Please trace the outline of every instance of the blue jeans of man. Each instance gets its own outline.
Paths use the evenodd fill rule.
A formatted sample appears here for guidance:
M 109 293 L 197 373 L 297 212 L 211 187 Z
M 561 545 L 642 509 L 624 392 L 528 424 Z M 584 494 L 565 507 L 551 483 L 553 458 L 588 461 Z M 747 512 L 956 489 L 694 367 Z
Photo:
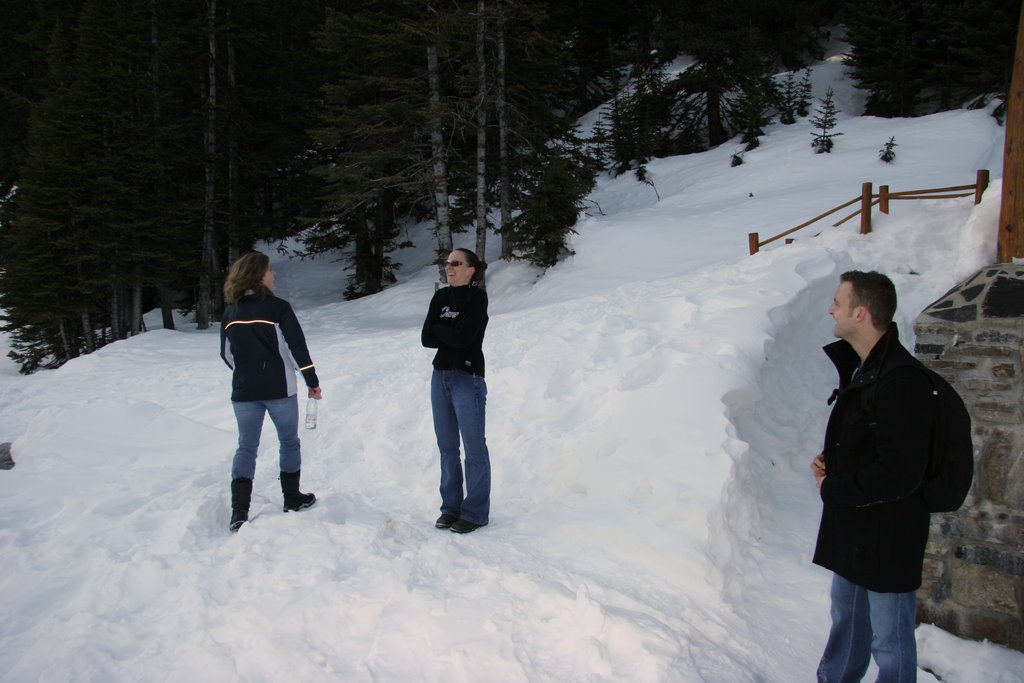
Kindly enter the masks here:
M 870 591 L 834 573 L 831 591 L 831 607 L 832 627 L 817 673 L 818 683 L 854 683 L 862 679 L 873 656 L 878 667 L 877 683 L 914 683 L 917 672 L 917 656 L 915 634 L 916 592 L 882 593 Z
M 451 514 L 475 524 L 488 524 L 489 518 L 491 476 L 489 454 L 485 437 L 485 413 L 487 389 L 484 377 L 457 370 L 440 370 L 434 369 L 431 381 L 431 402 L 435 433 L 440 454 L 440 492 L 442 501 L 440 509 L 443 514 Z M 460 435 L 465 451 L 465 477 L 460 456 Z M 465 496 L 462 490 L 465 482 Z
M 241 478 L 254 479 L 256 459 L 265 414 L 269 414 L 278 434 L 280 470 L 284 472 L 294 472 L 300 470 L 301 464 L 300 441 L 298 434 L 299 414 L 297 396 L 293 395 L 282 399 L 247 401 L 232 401 L 238 427 L 238 446 L 232 462 L 232 479 Z

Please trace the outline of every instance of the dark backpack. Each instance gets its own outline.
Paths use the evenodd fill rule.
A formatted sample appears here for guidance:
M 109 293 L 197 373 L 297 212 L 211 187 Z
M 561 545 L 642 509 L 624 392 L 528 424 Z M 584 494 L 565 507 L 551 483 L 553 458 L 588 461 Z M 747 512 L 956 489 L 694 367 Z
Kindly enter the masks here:
M 930 512 L 953 512 L 961 507 L 972 485 L 974 465 L 974 451 L 972 437 L 971 418 L 962 399 L 954 388 L 943 377 L 914 358 L 907 363 L 923 372 L 931 385 L 936 408 L 929 453 L 929 461 L 921 491 Z M 871 428 L 876 427 L 871 418 L 874 411 L 874 394 L 877 380 L 864 388 L 862 404 Z

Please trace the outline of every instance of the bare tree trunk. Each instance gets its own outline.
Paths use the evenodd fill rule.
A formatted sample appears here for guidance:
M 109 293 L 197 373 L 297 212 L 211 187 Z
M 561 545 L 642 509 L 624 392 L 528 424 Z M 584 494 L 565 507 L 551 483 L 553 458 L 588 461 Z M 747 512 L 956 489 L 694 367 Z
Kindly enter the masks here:
M 110 317 L 111 335 L 112 340 L 119 340 L 124 338 L 123 329 L 121 324 L 122 319 L 121 287 L 112 283 L 109 304 L 110 311 L 109 313 Z
M 232 262 L 239 256 L 241 248 L 239 233 L 240 174 L 239 172 L 240 162 L 237 123 L 233 114 L 236 107 L 232 107 L 232 112 L 227 118 L 228 132 L 228 176 L 227 181 L 228 203 L 228 261 Z M 237 94 L 236 61 L 236 54 L 233 40 L 229 34 L 227 39 L 229 91 L 228 95 L 229 99 L 234 100 Z M 222 308 L 222 292 L 218 299 L 218 309 Z M 230 9 L 227 16 L 230 18 Z
M 161 74 L 158 0 L 150 0 L 151 37 L 152 57 L 151 63 L 153 90 L 153 130 L 158 137 L 162 123 L 162 112 L 160 96 L 161 88 Z M 171 330 L 175 329 L 172 306 L 168 287 L 161 282 L 159 286 L 161 311 L 164 328 Z M 158 181 L 158 188 L 159 204 L 163 206 L 166 193 L 166 189 L 164 185 L 164 175 L 161 168 L 161 175 Z M 158 138 L 153 144 L 159 144 Z M 161 281 L 164 277 L 161 273 L 160 277 Z
M 444 281 L 444 268 L 440 263 L 453 249 L 450 214 L 447 171 L 443 132 L 443 118 L 441 110 L 440 83 L 437 48 L 435 43 L 427 46 L 428 77 L 431 117 L 432 122 L 430 136 L 433 173 L 433 191 L 438 245 L 439 277 Z
M 485 259 L 487 222 L 486 187 L 486 160 L 487 86 L 485 52 L 485 0 L 478 0 L 478 16 L 476 42 L 476 50 L 478 65 L 478 87 L 479 99 L 477 107 L 476 193 L 476 253 L 480 259 Z
M 91 322 L 91 317 L 87 309 L 84 305 L 81 312 L 81 318 L 83 329 L 83 333 L 86 353 L 92 353 L 95 349 L 95 343 L 93 330 Z M 69 355 L 68 357 L 73 357 Z
M 175 330 L 175 325 L 173 313 L 173 302 L 170 288 L 164 284 L 159 287 L 159 293 L 161 305 L 162 320 L 164 329 Z
M 722 121 L 722 111 L 721 92 L 717 90 L 708 90 L 706 94 L 707 96 L 707 118 L 709 141 L 710 146 L 717 146 L 729 140 Z
M 205 187 L 204 224 L 201 257 L 201 270 L 196 315 L 197 329 L 206 329 L 210 326 L 212 309 L 212 284 L 211 279 L 215 269 L 215 198 L 216 107 L 217 93 L 216 70 L 217 51 L 216 42 L 216 0 L 207 0 L 208 16 L 208 55 L 207 96 L 205 105 L 206 123 L 204 135 L 205 169 Z
M 505 8 L 502 0 L 498 0 L 497 55 L 498 63 L 496 102 L 498 121 L 499 145 L 499 157 L 500 217 L 497 232 L 502 236 L 501 257 L 506 260 L 512 258 L 512 241 L 504 237 L 503 230 L 511 221 L 511 183 L 508 154 L 508 117 L 506 97 L 506 63 L 505 22 Z
M 130 335 L 133 336 L 140 334 L 143 330 L 142 309 L 142 286 L 140 276 L 136 274 L 134 283 L 131 292 L 130 323 Z
M 66 360 L 72 358 L 72 349 L 68 338 L 67 331 L 64 321 L 62 320 L 59 324 L 59 334 L 63 351 L 63 356 Z

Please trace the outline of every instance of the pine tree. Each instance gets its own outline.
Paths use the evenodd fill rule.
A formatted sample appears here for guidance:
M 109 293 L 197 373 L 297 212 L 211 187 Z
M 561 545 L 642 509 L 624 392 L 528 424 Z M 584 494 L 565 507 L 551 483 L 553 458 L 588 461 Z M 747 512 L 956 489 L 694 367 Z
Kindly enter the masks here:
M 350 254 L 351 279 L 345 296 L 352 298 L 374 293 L 393 280 L 395 265 L 390 255 L 400 244 L 400 216 L 411 210 L 416 201 L 433 195 L 428 146 L 421 134 L 428 129 L 429 98 L 425 58 L 428 26 L 419 25 L 413 2 L 403 0 L 362 3 L 349 12 L 329 11 L 323 30 L 319 32 L 316 39 L 334 75 L 325 87 L 325 113 L 313 133 L 322 164 L 317 173 L 324 179 L 326 192 L 322 213 L 313 219 L 303 237 L 307 254 L 342 249 Z
M 836 116 L 838 111 L 835 107 L 833 99 L 833 90 L 829 87 L 815 117 L 811 121 L 818 132 L 812 132 L 813 139 L 812 146 L 817 153 L 830 153 L 834 146 L 834 138 L 843 134 L 834 132 L 837 120 Z
M 1021 6 L 1021 1 L 980 0 L 969 2 L 954 0 L 913 0 L 896 4 L 875 0 L 863 0 L 850 6 L 846 20 L 847 38 L 853 48 L 847 62 L 859 87 L 869 92 L 864 113 L 882 116 L 910 116 L 983 102 L 994 94 L 1006 91 L 1012 66 L 1015 38 Z
M 527 178 L 519 213 L 512 221 L 504 235 L 514 246 L 514 256 L 542 267 L 551 267 L 569 253 L 566 244 L 568 236 L 576 233 L 573 229 L 586 197 L 594 187 L 595 167 L 592 160 L 580 152 L 581 148 L 577 141 L 569 141 L 567 146 L 554 145 L 543 149 L 541 158 L 535 160 L 534 169 Z
M 77 154 L 72 145 L 74 117 L 67 113 L 73 101 L 72 86 L 75 80 L 71 67 L 74 49 L 73 35 L 59 21 L 52 25 L 46 54 L 47 72 L 41 88 L 42 97 L 30 116 L 26 145 L 27 153 L 18 191 L 12 202 L 12 219 L 2 232 L 5 267 L 0 273 L 0 305 L 4 310 L 5 330 L 11 332 L 11 358 L 20 364 L 22 372 L 31 372 L 41 366 L 56 366 L 81 353 L 86 345 L 85 338 L 92 333 L 91 325 L 83 330 L 79 316 L 89 316 L 90 295 L 77 286 L 74 231 L 77 223 L 85 218 L 81 207 L 88 202 L 81 184 L 86 179 L 78 175 Z
M 0 111 L 5 112 L 0 118 L 0 207 L 13 190 L 25 153 L 25 139 L 31 105 L 37 96 L 39 61 L 35 47 L 31 42 L 31 27 L 38 24 L 38 14 L 35 2 L 7 3 L 4 8 L 4 19 L 0 27 L 0 45 L 4 46 L 4 58 L 0 65 Z
M 785 125 L 790 125 L 795 123 L 796 119 L 797 97 L 797 86 L 795 79 L 794 72 L 791 71 L 787 73 L 782 86 L 778 89 L 777 104 L 777 108 L 779 112 L 779 122 Z
M 890 163 L 895 160 L 895 153 L 894 149 L 897 145 L 894 140 L 894 135 L 885 144 L 881 150 L 879 150 L 879 157 L 883 162 Z
M 510 177 L 510 217 L 501 230 L 504 254 L 546 265 L 566 251 L 566 241 L 579 214 L 583 199 L 593 186 L 598 166 L 587 153 L 576 131 L 576 116 L 563 105 L 568 87 L 565 43 L 560 40 L 554 17 L 544 11 L 543 3 L 521 1 L 507 4 L 505 41 L 507 46 L 506 87 L 510 139 L 517 143 L 509 147 L 508 165 Z M 547 183 L 563 188 L 561 192 L 549 191 Z
M 922 46 L 929 38 L 924 28 L 924 22 L 931 9 L 926 0 L 911 0 L 896 4 L 878 0 L 864 0 L 851 6 L 847 20 L 847 38 L 853 47 L 845 62 L 856 80 L 858 87 L 869 91 L 864 114 L 891 117 L 916 115 L 921 92 L 925 85 L 924 75 L 926 70 Z
M 797 90 L 796 107 L 795 105 L 796 114 L 800 117 L 805 117 L 809 115 L 812 98 L 812 90 L 811 73 L 809 68 L 805 68 L 803 76 Z
M 765 134 L 764 128 L 773 121 L 769 113 L 773 102 L 779 101 L 779 95 L 773 81 L 767 76 L 747 77 L 741 81 L 739 94 L 730 104 L 730 123 L 741 135 L 746 151 L 752 150 L 760 145 L 759 138 Z

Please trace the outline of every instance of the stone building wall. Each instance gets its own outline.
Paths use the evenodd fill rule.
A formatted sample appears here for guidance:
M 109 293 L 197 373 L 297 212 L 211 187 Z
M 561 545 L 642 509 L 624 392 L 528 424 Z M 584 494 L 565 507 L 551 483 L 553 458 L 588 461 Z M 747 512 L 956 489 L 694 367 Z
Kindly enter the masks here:
M 985 639 L 1024 651 L 1024 266 L 1005 264 L 983 269 L 926 309 L 914 323 L 917 357 L 949 380 L 961 394 L 971 415 L 975 453 L 975 480 L 967 500 L 959 512 L 934 515 L 925 560 L 923 583 L 918 595 L 918 619 L 969 639 Z

